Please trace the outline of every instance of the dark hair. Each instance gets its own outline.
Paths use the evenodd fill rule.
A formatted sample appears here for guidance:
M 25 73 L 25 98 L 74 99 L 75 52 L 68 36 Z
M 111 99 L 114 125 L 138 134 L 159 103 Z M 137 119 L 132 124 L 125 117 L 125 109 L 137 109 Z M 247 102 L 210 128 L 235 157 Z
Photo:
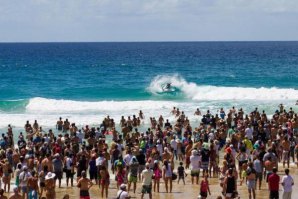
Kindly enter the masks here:
M 272 173 L 277 173 L 277 168 L 275 166 L 272 171 L 274 172 Z
M 286 175 L 289 175 L 289 169 L 287 167 L 285 170 Z
M 164 162 L 164 164 L 166 168 L 167 169 L 168 169 L 168 165 L 169 167 L 168 162 L 166 159 Z

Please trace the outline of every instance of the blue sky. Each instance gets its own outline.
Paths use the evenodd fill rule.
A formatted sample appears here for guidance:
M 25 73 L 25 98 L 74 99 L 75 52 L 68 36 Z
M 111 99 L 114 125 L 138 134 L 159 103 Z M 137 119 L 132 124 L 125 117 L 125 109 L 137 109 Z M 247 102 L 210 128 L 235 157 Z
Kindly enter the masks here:
M 0 0 L 0 42 L 6 42 L 75 41 L 208 41 L 271 40 L 298 40 L 298 0 Z

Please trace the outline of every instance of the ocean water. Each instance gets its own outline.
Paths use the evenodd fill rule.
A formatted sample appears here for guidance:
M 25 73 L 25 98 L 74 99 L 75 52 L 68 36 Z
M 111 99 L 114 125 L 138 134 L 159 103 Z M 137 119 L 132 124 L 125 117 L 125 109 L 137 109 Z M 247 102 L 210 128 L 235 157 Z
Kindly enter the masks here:
M 203 112 L 209 109 L 212 113 L 216 113 L 221 107 L 228 109 L 234 106 L 250 111 L 256 107 L 266 111 L 268 115 L 272 115 L 280 103 L 285 104 L 286 108 L 292 107 L 297 110 L 295 103 L 298 98 L 298 42 L 167 42 L 127 43 L 0 43 L 0 128 L 4 128 L 9 124 L 17 128 L 23 127 L 27 119 L 32 123 L 36 119 L 45 128 L 53 127 L 59 117 L 67 118 L 78 125 L 90 124 L 95 125 L 99 124 L 105 116 L 109 115 L 119 122 L 121 117 L 136 114 L 142 109 L 146 118 L 144 123 L 149 123 L 149 116 L 157 117 L 161 114 L 171 120 L 176 119 L 169 114 L 173 106 L 178 107 L 187 114 L 192 122 L 196 123 L 200 119 L 193 115 L 196 108 L 200 108 Z M 163 92 L 163 86 L 170 82 L 176 92 Z

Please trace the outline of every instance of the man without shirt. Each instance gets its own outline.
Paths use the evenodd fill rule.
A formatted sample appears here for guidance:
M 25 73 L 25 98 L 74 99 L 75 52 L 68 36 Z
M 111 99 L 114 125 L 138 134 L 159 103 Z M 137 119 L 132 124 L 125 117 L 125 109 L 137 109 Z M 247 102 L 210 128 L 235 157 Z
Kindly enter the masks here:
M 89 190 L 92 186 L 93 185 L 92 181 L 87 178 L 86 177 L 86 172 L 84 171 L 83 170 L 81 174 L 82 176 L 78 182 L 77 187 L 81 188 L 80 189 L 80 198 L 83 199 L 90 199 Z

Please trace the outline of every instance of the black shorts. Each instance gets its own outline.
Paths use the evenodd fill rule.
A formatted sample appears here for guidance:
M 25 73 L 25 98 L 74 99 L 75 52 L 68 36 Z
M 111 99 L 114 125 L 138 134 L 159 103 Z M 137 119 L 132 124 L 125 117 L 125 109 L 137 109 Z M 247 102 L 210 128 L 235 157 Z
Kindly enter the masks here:
M 39 183 L 40 187 L 45 187 L 45 182 L 41 182 Z
M 201 197 L 203 197 L 207 198 L 208 195 L 207 192 L 200 192 Z
M 248 163 L 248 160 L 243 160 L 245 161 L 239 161 L 239 170 L 240 168 L 243 169 L 241 168 L 244 163 Z
M 180 175 L 179 174 L 178 179 L 184 179 L 185 178 L 184 175 Z
M 270 191 L 270 197 L 268 198 L 273 199 L 279 199 L 279 191 Z
M 71 170 L 66 170 L 66 178 L 73 178 L 73 174 Z
M 80 190 L 80 196 L 83 197 L 88 197 L 89 195 L 89 191 L 87 190 Z
M 89 171 L 90 179 L 90 180 L 94 179 L 98 179 L 98 176 L 97 171 Z
M 55 174 L 55 181 L 57 179 L 61 180 L 63 175 L 63 174 L 62 170 L 60 173 L 60 171 L 58 172 L 54 172 Z

